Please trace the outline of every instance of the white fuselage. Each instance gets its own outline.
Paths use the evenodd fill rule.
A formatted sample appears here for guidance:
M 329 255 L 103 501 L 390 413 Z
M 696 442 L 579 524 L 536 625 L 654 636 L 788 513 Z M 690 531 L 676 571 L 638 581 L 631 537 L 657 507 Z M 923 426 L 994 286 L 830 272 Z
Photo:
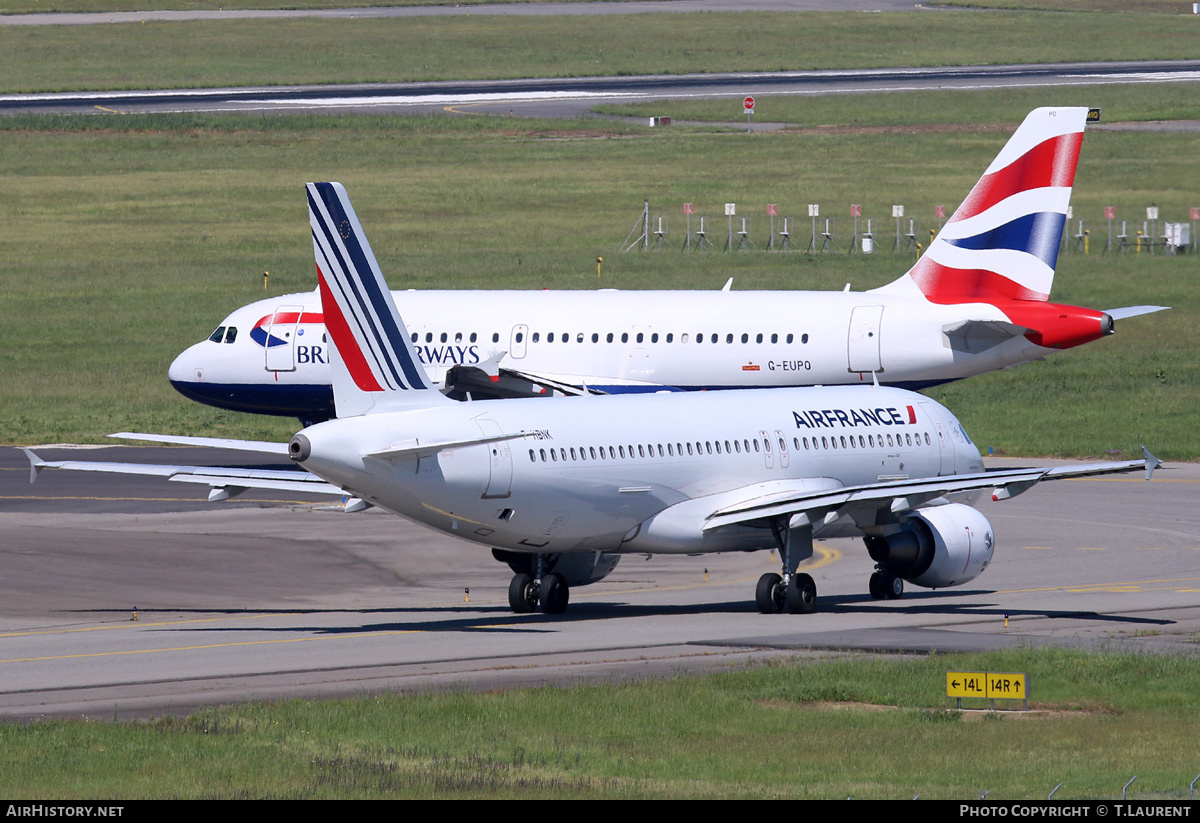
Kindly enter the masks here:
M 988 303 L 933 304 L 914 291 L 892 290 L 884 292 L 560 291 L 414 291 L 394 293 L 404 306 L 408 333 L 433 382 L 440 382 L 452 365 L 477 365 L 504 352 L 500 367 L 611 393 L 654 391 L 663 387 L 692 390 L 871 383 L 874 372 L 882 383 L 917 389 L 1044 357 L 1049 351 L 1021 335 L 973 354 L 952 346 L 946 330 L 962 320 L 1009 322 L 1003 311 Z M 331 416 L 329 351 L 318 294 L 314 292 L 259 301 L 231 313 L 210 340 L 191 346 L 174 361 L 169 372 L 172 383 L 188 397 L 235 410 L 292 415 L 315 420 Z
M 646 394 L 641 396 L 469 402 L 332 420 L 304 429 L 312 451 L 302 465 L 365 500 L 448 533 L 492 547 L 541 553 L 595 550 L 609 552 L 699 552 L 762 548 L 774 545 L 769 529 L 738 527 L 702 531 L 703 522 L 732 494 L 745 501 L 748 486 L 765 494 L 782 485 L 828 489 L 905 478 L 969 473 L 981 470 L 980 455 L 952 414 L 934 401 L 906 391 L 884 387 L 817 387 L 774 391 Z M 429 457 L 398 459 L 360 456 L 409 444 L 450 442 L 524 432 L 522 438 L 441 451 Z M 846 533 L 848 521 L 816 531 L 817 537 Z

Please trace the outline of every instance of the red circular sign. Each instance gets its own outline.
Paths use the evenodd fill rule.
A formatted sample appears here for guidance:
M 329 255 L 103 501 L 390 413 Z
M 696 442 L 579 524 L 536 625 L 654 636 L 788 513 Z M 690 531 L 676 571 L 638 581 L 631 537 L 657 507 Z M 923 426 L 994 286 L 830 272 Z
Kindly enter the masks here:
M 753 97 L 746 97 L 744 100 L 744 106 L 745 110 L 752 112 L 754 110 L 755 102 Z

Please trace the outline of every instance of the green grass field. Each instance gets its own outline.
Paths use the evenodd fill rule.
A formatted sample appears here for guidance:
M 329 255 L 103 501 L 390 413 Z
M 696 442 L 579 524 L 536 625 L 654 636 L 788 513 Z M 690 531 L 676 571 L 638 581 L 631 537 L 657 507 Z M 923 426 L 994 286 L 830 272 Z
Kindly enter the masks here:
M 147 723 L 43 722 L 28 726 L 0 725 L 0 792 L 12 797 L 133 799 L 138 798 L 681 798 L 974 799 L 987 790 L 989 800 L 1044 799 L 1060 781 L 1056 799 L 1119 799 L 1122 785 L 1137 774 L 1130 800 L 1185 800 L 1200 757 L 1194 724 L 1200 720 L 1200 664 L 1193 658 L 1045 651 L 900 659 L 831 657 L 658 682 L 507 691 L 498 693 L 366 697 L 347 701 L 299 701 L 225 708 Z M 960 714 L 945 695 L 946 671 L 1025 672 L 1032 697 L 1030 715 Z
M 955 98 L 929 97 L 923 125 L 909 129 L 835 128 L 753 135 L 642 127 L 604 121 L 546 122 L 483 117 L 95 117 L 0 120 L 0 177 L 7 189 L 0 312 L 0 440 L 14 444 L 101 440 L 106 433 L 125 429 L 272 438 L 290 437 L 295 422 L 217 412 L 177 397 L 163 377 L 176 353 L 206 336 L 229 310 L 263 296 L 312 289 L 312 265 L 301 187 L 306 180 L 337 179 L 347 185 L 390 282 L 397 288 L 717 288 L 732 275 L 737 289 L 863 289 L 893 280 L 911 264 L 908 255 L 616 253 L 646 198 L 680 232 L 682 201 L 717 220 L 724 202 L 737 202 L 752 215 L 777 202 L 783 215 L 802 216 L 809 201 L 840 218 L 841 243 L 849 243 L 848 203 L 862 203 L 865 215 L 886 219 L 894 202 L 904 202 L 928 232 L 934 205 L 956 206 L 1028 109 L 1029 95 L 989 91 L 978 98 L 1002 127 L 969 128 L 958 123 Z M 1121 322 L 1118 335 L 1028 366 L 934 391 L 959 415 L 982 447 L 1014 454 L 1097 455 L 1149 445 L 1168 459 L 1196 459 L 1197 390 L 1195 257 L 1102 256 L 1062 257 L 1053 298 L 1103 309 L 1149 302 L 1173 306 L 1172 312 Z M 1091 132 L 1085 140 L 1073 201 L 1078 216 L 1089 218 L 1096 253 L 1103 248 L 1102 206 L 1117 205 L 1119 216 L 1134 220 L 1151 201 L 1181 220 L 1194 202 L 1195 133 Z M 1097 87 L 1054 94 L 1055 103 L 1100 102 L 1110 119 L 1120 119 L 1126 100 L 1142 98 L 1138 87 Z M 880 100 L 846 97 L 842 124 L 879 116 Z M 604 280 L 596 282 L 595 257 L 605 256 Z M 890 98 L 886 104 L 910 113 L 909 101 Z M 262 271 L 271 271 L 270 291 L 262 289 Z M 765 243 L 766 220 L 753 223 Z
M 206 21 L 88 26 L 0 27 L 0 92 L 191 87 L 611 75 L 729 71 L 759 71 L 1003 63 L 1194 58 L 1197 18 L 1161 13 L 1135 14 L 980 11 L 882 14 L 808 13 L 660 14 L 541 18 L 490 16 L 330 20 L 306 19 Z

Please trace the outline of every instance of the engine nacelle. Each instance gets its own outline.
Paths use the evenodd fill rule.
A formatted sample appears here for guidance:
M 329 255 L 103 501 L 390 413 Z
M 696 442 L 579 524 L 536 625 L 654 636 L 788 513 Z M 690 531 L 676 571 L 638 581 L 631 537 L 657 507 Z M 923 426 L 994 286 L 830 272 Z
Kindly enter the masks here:
M 961 504 L 952 504 L 917 510 L 907 515 L 902 530 L 887 537 L 866 537 L 865 542 L 870 556 L 886 570 L 910 583 L 929 588 L 942 588 L 960 585 L 974 579 L 985 570 L 992 558 L 994 547 L 994 535 L 988 520 L 977 509 Z
M 580 551 L 551 554 L 547 555 L 543 567 L 545 573 L 554 573 L 560 575 L 568 586 L 580 586 L 598 582 L 613 571 L 620 559 L 620 555 L 597 551 Z M 492 552 L 495 559 L 508 564 L 515 574 L 524 573 L 534 575 L 536 571 L 536 554 L 510 551 L 494 548 Z

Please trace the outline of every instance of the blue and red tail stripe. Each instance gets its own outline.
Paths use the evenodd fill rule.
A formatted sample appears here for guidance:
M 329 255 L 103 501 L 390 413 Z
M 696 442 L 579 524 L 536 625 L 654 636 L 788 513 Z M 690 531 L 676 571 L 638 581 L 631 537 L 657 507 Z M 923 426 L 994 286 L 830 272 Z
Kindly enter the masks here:
M 941 304 L 1012 301 L 1048 301 L 1053 281 L 1088 110 L 1081 108 L 1037 109 L 1028 116 L 907 276 L 928 300 Z
M 326 325 L 333 341 L 360 389 L 367 391 L 429 390 L 430 385 L 410 346 L 375 258 L 343 189 L 332 183 L 314 183 L 308 185 L 308 195 Z

